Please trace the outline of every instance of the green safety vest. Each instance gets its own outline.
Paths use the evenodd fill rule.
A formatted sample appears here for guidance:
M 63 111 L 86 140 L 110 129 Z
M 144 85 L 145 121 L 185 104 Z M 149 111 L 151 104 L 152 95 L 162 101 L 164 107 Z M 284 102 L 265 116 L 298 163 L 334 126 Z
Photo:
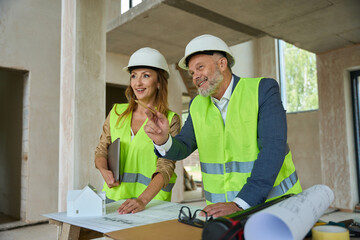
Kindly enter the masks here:
M 210 97 L 205 97 L 199 96 L 195 97 L 190 107 L 190 113 L 192 118 L 198 149 L 202 174 L 205 196 L 207 204 L 232 201 L 246 183 L 251 174 L 254 163 L 258 156 L 259 150 L 257 139 L 258 103 L 258 89 L 261 78 L 241 78 L 234 90 L 229 101 L 225 125 L 219 110 L 213 103 Z M 297 177 L 289 148 L 284 161 L 273 187 L 267 198 L 269 200 L 285 194 L 298 193 L 302 191 L 300 184 Z
M 106 193 L 106 197 L 116 201 L 120 199 L 136 198 L 140 196 L 150 183 L 152 175 L 156 171 L 157 161 L 158 157 L 154 154 L 154 146 L 152 140 L 147 135 L 144 130 L 144 126 L 148 120 L 147 118 L 131 142 L 131 126 L 132 112 L 124 121 L 122 118 L 116 127 L 118 116 L 115 111 L 119 114 L 123 113 L 127 108 L 129 104 L 116 104 L 111 111 L 110 116 L 110 124 L 111 142 L 115 141 L 118 138 L 120 138 L 120 167 L 119 171 L 120 175 L 120 186 L 109 188 L 105 182 L 103 189 Z M 171 199 L 171 192 L 176 180 L 176 174 L 174 173 L 170 180 L 169 184 L 158 193 L 154 198 L 159 200 L 170 201 Z M 169 110 L 168 115 L 168 120 L 171 121 L 175 113 Z

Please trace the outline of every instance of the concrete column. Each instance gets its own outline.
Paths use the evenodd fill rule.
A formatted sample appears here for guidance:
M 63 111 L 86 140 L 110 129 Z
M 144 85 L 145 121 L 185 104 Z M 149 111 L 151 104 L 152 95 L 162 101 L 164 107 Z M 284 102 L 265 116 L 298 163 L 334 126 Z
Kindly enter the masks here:
M 94 165 L 94 149 L 98 142 L 99 136 L 105 113 L 105 61 L 106 45 L 105 10 L 105 1 L 87 0 L 80 0 L 76 1 L 68 0 L 62 0 L 61 65 L 60 100 L 59 179 L 59 211 L 66 211 L 66 198 L 68 190 L 76 189 L 80 189 L 89 183 L 93 184 L 98 189 L 101 185 L 101 177 Z
M 278 81 L 279 81 L 277 68 L 276 51 L 277 51 L 276 47 L 276 43 L 274 38 L 267 36 L 263 37 L 262 37 L 255 40 L 255 47 L 256 51 L 255 60 L 255 66 L 257 66 L 255 72 L 255 76 L 258 77 L 264 77 L 273 78 Z

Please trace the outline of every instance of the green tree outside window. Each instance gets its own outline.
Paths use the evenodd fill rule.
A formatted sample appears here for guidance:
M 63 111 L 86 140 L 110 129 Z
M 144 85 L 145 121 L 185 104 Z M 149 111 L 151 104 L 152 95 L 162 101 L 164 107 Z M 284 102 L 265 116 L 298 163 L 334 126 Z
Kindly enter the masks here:
M 317 80 L 316 61 L 316 57 L 313 53 L 303 50 L 285 42 L 282 42 L 283 66 L 281 66 L 284 72 L 285 83 L 286 97 L 282 99 L 286 99 L 286 109 L 288 113 L 318 109 L 318 95 Z M 284 84 L 283 80 L 281 84 Z

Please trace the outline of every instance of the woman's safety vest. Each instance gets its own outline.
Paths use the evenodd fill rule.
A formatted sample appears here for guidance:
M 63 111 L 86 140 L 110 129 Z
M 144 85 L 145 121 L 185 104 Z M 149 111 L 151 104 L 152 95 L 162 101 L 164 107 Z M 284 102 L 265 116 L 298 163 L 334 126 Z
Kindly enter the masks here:
M 210 97 L 197 96 L 193 101 L 190 107 L 190 113 L 192 118 L 198 149 L 206 201 L 209 204 L 220 202 L 228 202 L 233 200 L 246 183 L 251 174 L 255 162 L 258 157 L 259 149 L 257 141 L 258 101 L 258 89 L 261 78 L 241 78 L 234 90 L 229 101 L 225 125 L 219 110 L 212 102 Z M 284 162 L 277 177 L 273 187 L 267 198 L 269 200 L 285 194 L 302 192 L 301 187 L 297 177 L 290 150 L 288 149 Z
M 120 138 L 120 163 L 119 167 L 120 179 L 120 186 L 109 188 L 105 182 L 103 189 L 106 193 L 106 197 L 116 201 L 120 199 L 136 198 L 140 196 L 150 183 L 152 175 L 156 170 L 158 157 L 154 154 L 154 146 L 152 140 L 147 135 L 144 130 L 144 126 L 148 120 L 147 118 L 131 142 L 131 125 L 132 113 L 124 119 L 121 119 L 117 126 L 116 124 L 119 116 L 115 113 L 115 109 L 119 115 L 127 109 L 128 104 L 116 104 L 111 111 L 110 118 L 110 124 L 111 142 L 115 141 L 118 138 Z M 170 180 L 169 184 L 158 193 L 154 198 L 159 200 L 170 201 L 171 199 L 171 192 L 176 180 L 176 174 L 174 173 Z M 169 110 L 168 115 L 168 120 L 171 121 L 175 113 Z

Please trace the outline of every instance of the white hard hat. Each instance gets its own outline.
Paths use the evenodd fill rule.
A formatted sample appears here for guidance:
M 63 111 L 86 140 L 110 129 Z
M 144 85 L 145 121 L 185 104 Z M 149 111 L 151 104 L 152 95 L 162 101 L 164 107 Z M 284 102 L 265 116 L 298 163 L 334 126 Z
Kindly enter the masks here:
M 185 56 L 179 61 L 178 65 L 183 69 L 188 70 L 187 62 L 187 58 L 193 54 L 198 52 L 213 51 L 218 51 L 222 52 L 226 54 L 226 57 L 229 62 L 230 67 L 234 66 L 235 60 L 229 48 L 225 42 L 221 39 L 215 36 L 207 34 L 196 37 L 187 44 L 185 51 Z
M 170 74 L 168 65 L 164 56 L 157 50 L 152 48 L 146 47 L 139 49 L 132 54 L 129 61 L 128 66 L 123 68 L 124 71 L 129 72 L 129 68 L 131 67 L 142 66 L 147 67 L 145 66 L 152 67 L 164 70 L 167 74 L 167 78 L 168 78 Z

